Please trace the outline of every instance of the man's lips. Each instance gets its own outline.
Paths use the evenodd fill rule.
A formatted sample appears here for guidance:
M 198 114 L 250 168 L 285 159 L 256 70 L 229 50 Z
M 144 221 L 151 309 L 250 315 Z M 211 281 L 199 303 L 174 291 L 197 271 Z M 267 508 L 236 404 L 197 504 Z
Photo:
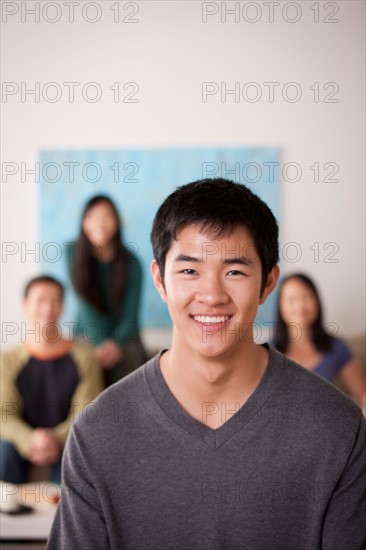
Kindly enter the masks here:
M 196 321 L 203 324 L 212 324 L 223 323 L 230 319 L 233 315 L 208 315 L 204 314 L 206 315 L 191 315 L 192 318 Z
M 231 319 L 232 315 L 190 315 L 195 324 L 201 331 L 203 330 L 207 333 L 214 333 L 224 329 L 227 324 Z

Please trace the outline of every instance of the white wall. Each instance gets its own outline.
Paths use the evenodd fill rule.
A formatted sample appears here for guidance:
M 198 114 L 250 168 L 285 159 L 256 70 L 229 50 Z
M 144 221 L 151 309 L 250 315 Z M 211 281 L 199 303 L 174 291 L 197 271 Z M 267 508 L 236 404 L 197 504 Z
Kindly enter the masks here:
M 221 22 L 220 11 L 202 23 L 202 2 L 139 2 L 138 23 L 114 23 L 111 7 L 115 2 L 104 1 L 98 3 L 102 18 L 92 25 L 83 19 L 81 9 L 87 3 L 82 1 L 75 8 L 75 22 L 70 24 L 68 9 L 63 2 L 57 2 L 61 19 L 53 25 L 44 20 L 56 17 L 55 7 L 50 6 L 38 24 L 30 14 L 21 22 L 21 10 L 33 8 L 35 2 L 2 2 L 3 10 L 19 12 L 2 19 L 2 82 L 25 82 L 29 89 L 38 81 L 41 86 L 54 80 L 62 87 L 63 95 L 58 103 L 49 103 L 42 98 L 38 104 L 29 95 L 23 103 L 19 93 L 2 102 L 2 162 L 26 163 L 28 168 L 37 161 L 39 149 L 203 146 L 218 145 L 279 145 L 282 151 L 282 163 L 295 162 L 302 167 L 302 179 L 297 182 L 282 181 L 282 208 L 281 243 L 297 242 L 303 253 L 298 263 L 282 262 L 283 273 L 302 269 L 314 276 L 320 287 L 326 307 L 326 320 L 338 323 L 341 334 L 350 335 L 365 330 L 364 299 L 365 260 L 364 193 L 365 110 L 363 101 L 365 76 L 365 4 L 361 1 L 279 3 L 274 9 L 274 21 L 269 23 L 269 6 L 262 2 L 240 2 L 238 6 L 250 20 L 262 9 L 262 17 L 255 23 L 246 22 L 242 14 L 238 23 L 228 14 L 226 22 Z M 26 243 L 31 249 L 37 239 L 37 185 L 30 175 L 23 184 L 18 173 L 2 183 L 2 238 L 3 242 Z M 39 264 L 29 255 L 23 262 L 20 253 L 2 261 L 2 323 L 22 321 L 19 297 L 26 280 L 38 273 Z M 218 94 L 202 102 L 202 82 L 227 82 L 227 88 L 254 81 L 260 85 L 264 96 L 256 104 L 241 99 L 237 104 L 231 95 L 222 103 Z M 109 86 L 134 80 L 139 86 L 139 104 L 114 103 Z M 339 166 L 338 183 L 315 182 L 310 165 L 334 162 Z M 89 103 L 81 98 L 80 87 L 91 81 L 98 82 L 104 94 L 98 103 Z M 296 82 L 302 91 L 301 99 L 294 103 L 284 100 L 281 91 L 288 82 Z M 325 263 L 322 246 L 330 242 L 338 244 L 337 263 Z M 321 89 L 329 81 L 339 85 L 338 104 L 321 101 L 333 88 Z M 81 83 L 74 103 L 70 103 L 64 81 Z M 270 103 L 265 82 L 280 82 Z M 320 102 L 314 103 L 314 92 L 308 88 L 315 82 L 320 82 Z M 309 248 L 315 241 L 320 244 L 320 262 L 314 262 L 314 253 Z M 120 2 L 121 20 L 134 8 Z M 313 5 L 319 5 L 320 23 L 314 23 Z M 283 15 L 293 20 L 301 7 L 302 15 L 297 23 L 288 23 Z M 90 19 L 96 13 L 91 5 L 86 13 Z M 221 2 L 210 4 L 209 9 L 221 9 Z M 324 23 L 326 15 L 340 22 Z M 7 346 L 20 337 L 15 336 L 6 340 Z M 227 7 L 234 7 L 234 2 L 226 2 Z

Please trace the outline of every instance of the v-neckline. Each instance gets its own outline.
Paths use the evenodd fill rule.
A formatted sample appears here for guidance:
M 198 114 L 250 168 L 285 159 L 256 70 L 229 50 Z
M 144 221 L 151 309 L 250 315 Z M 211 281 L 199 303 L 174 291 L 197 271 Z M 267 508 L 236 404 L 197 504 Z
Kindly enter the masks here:
M 188 414 L 181 406 L 169 388 L 164 378 L 160 368 L 160 359 L 165 350 L 163 350 L 152 360 L 146 364 L 145 370 L 148 383 L 153 394 L 160 407 L 164 412 L 174 423 L 211 448 L 217 449 L 236 433 L 247 425 L 253 422 L 257 416 L 261 414 L 261 409 L 269 398 L 271 390 L 268 390 L 269 385 L 273 383 L 277 372 L 281 369 L 276 369 L 275 365 L 278 361 L 277 352 L 267 344 L 263 344 L 269 352 L 268 363 L 267 367 L 259 383 L 254 391 L 246 401 L 226 422 L 216 429 L 211 428 Z

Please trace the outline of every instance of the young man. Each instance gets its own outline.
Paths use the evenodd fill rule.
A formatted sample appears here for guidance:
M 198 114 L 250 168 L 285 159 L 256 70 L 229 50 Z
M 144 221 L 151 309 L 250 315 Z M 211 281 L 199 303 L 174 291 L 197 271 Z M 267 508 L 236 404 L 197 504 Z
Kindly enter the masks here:
M 83 343 L 73 343 L 62 338 L 58 321 L 62 311 L 63 285 L 50 276 L 41 276 L 31 280 L 25 288 L 23 308 L 27 320 L 26 333 L 26 341 L 3 354 L 1 364 L 1 430 L 0 453 L 0 479 L 13 483 L 21 483 L 27 481 L 27 472 L 29 464 L 52 467 L 51 480 L 60 481 L 62 451 L 73 419 L 102 391 L 102 382 L 99 368 L 88 345 Z
M 173 346 L 103 393 L 96 401 L 97 410 L 94 421 L 79 417 L 72 428 L 63 460 L 64 483 L 59 507 L 48 544 L 48 549 L 203 550 L 307 550 L 362 549 L 366 543 L 365 512 L 365 422 L 360 410 L 351 400 L 320 378 L 267 346 L 254 344 L 252 328 L 259 304 L 263 303 L 274 288 L 279 274 L 276 220 L 266 204 L 242 185 L 219 179 L 195 182 L 180 188 L 166 199 L 156 215 L 152 232 L 153 255 L 152 272 L 155 286 L 168 307 L 173 323 Z

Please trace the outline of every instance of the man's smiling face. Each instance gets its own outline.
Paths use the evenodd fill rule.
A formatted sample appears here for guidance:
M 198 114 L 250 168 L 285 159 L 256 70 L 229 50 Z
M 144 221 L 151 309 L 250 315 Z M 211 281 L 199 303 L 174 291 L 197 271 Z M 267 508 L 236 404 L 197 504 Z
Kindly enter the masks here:
M 261 296 L 262 267 L 260 259 L 256 252 L 251 235 L 244 226 L 238 226 L 231 234 L 218 238 L 211 234 L 201 232 L 199 225 L 188 225 L 180 231 L 167 252 L 163 286 L 157 264 L 153 261 L 152 270 L 155 284 L 163 300 L 167 303 L 174 327 L 174 336 L 176 343 L 208 357 L 217 357 L 236 350 L 241 351 L 248 342 L 252 343 L 252 323 L 254 322 L 259 304 L 263 303 L 274 287 L 279 273 L 271 271 L 273 282 L 266 286 Z

